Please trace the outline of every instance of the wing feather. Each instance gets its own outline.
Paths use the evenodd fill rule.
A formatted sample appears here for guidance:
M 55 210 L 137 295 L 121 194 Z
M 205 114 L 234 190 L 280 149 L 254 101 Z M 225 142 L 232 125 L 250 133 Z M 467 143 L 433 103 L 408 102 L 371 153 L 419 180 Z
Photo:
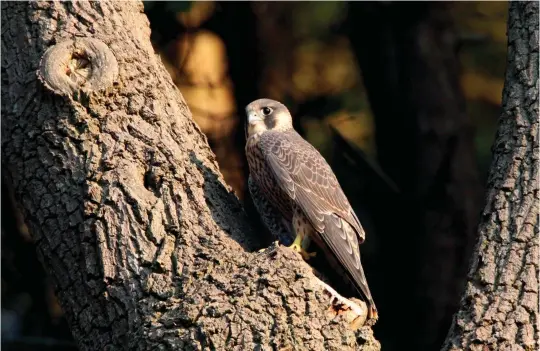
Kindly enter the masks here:
M 298 195 L 299 189 L 310 195 L 305 202 L 300 203 L 307 216 L 318 231 L 325 228 L 318 223 L 322 214 L 334 213 L 345 220 L 355 229 L 360 243 L 364 242 L 365 236 L 364 231 L 358 219 L 354 213 L 331 168 L 317 150 L 294 131 L 286 132 L 275 132 L 269 131 L 261 135 L 260 146 L 263 156 L 272 170 L 277 182 L 284 192 L 294 200 Z

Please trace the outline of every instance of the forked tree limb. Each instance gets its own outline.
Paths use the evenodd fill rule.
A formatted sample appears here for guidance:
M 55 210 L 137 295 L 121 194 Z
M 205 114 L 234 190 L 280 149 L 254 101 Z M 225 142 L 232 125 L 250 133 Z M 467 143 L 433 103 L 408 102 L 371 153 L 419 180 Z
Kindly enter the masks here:
M 150 30 L 140 2 L 2 2 L 2 163 L 4 178 L 9 181 L 34 238 L 41 261 L 56 285 L 57 294 L 77 344 L 83 350 L 204 350 L 380 350 L 369 328 L 354 333 L 342 316 L 335 318 L 329 313 L 328 298 L 308 266 L 295 254 L 282 248 L 263 253 L 251 253 L 258 246 L 256 233 L 251 232 L 239 202 L 224 183 L 206 139 L 195 124 L 185 103 L 150 44 Z

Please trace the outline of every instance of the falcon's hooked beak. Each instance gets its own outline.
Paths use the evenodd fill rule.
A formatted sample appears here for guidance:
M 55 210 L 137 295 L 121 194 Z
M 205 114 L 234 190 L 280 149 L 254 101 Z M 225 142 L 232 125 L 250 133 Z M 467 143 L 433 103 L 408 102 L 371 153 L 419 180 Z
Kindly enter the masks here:
M 248 114 L 248 122 L 250 125 L 254 125 L 258 123 L 259 122 L 263 122 L 263 120 L 256 112 L 252 111 L 251 110 Z
M 248 138 L 253 135 L 263 132 L 266 128 L 262 116 L 255 111 L 251 110 L 245 112 L 247 112 L 247 122 L 245 127 L 246 129 L 246 138 Z

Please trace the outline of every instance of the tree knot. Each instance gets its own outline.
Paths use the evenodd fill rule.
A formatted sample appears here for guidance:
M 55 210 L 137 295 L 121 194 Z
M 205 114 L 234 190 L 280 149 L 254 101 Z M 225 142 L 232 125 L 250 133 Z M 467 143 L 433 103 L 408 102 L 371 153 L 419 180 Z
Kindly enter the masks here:
M 63 41 L 47 49 L 40 62 L 40 66 L 38 72 L 38 78 L 46 88 L 58 95 L 71 95 L 79 90 L 83 90 L 88 92 L 95 91 L 106 88 L 112 85 L 118 76 L 118 66 L 117 61 L 113 53 L 107 45 L 98 39 L 92 38 L 76 38 Z

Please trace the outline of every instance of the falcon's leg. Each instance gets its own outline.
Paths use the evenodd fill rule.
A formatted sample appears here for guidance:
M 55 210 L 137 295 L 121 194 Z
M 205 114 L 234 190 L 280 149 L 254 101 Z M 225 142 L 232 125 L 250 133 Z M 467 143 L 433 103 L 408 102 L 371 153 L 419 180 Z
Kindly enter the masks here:
M 304 245 L 306 241 L 310 241 L 309 237 L 304 237 L 304 236 L 300 234 L 298 235 L 297 235 L 295 240 L 291 246 L 288 247 L 294 250 L 294 251 L 299 252 L 306 261 L 310 259 L 311 257 L 315 257 L 316 256 L 316 252 L 308 252 L 303 248 L 306 247 L 306 249 L 309 244 L 305 246 Z
M 310 235 L 311 235 L 313 231 L 313 227 L 311 225 L 303 215 L 302 211 L 296 210 L 293 219 L 293 226 L 296 237 L 293 243 L 289 248 L 293 249 L 294 251 L 299 252 L 306 261 L 312 257 L 316 257 L 316 252 L 309 253 L 306 250 L 309 246 L 311 239 Z

